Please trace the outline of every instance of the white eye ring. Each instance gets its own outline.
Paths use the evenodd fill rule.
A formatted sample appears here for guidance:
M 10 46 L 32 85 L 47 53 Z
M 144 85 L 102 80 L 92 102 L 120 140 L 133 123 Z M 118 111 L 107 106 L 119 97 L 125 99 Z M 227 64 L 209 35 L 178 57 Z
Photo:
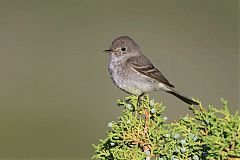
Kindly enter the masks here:
M 123 52 L 127 50 L 127 48 L 126 47 L 122 47 L 121 50 Z

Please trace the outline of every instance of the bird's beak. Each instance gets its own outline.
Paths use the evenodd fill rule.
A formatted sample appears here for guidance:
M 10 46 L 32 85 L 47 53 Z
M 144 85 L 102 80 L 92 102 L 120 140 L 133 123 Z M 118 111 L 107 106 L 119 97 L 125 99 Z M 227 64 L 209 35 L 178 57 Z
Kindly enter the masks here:
M 110 53 L 117 52 L 111 49 L 107 49 L 107 50 L 102 51 L 105 53 Z

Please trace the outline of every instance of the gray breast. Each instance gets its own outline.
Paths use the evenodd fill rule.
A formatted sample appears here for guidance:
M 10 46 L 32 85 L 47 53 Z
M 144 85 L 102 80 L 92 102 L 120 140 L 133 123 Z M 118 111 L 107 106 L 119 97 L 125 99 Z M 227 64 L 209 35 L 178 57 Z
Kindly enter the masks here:
M 111 78 L 115 85 L 121 89 L 131 94 L 138 95 L 142 94 L 143 92 L 146 93 L 151 92 L 158 89 L 159 83 L 157 82 L 153 79 L 140 74 L 128 66 L 125 65 L 122 61 L 114 59 L 110 59 L 108 68 L 111 76 Z

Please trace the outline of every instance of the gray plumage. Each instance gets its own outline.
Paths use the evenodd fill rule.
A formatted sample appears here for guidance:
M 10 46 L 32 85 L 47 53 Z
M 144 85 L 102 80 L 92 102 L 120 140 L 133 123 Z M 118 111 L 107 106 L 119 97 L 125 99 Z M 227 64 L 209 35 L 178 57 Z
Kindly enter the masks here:
M 115 85 L 127 93 L 137 95 L 141 95 L 145 93 L 149 93 L 153 91 L 160 90 L 167 92 L 175 96 L 180 99 L 189 104 L 199 104 L 190 98 L 183 95 L 174 89 L 174 87 L 164 76 L 142 53 L 137 43 L 131 38 L 127 36 L 122 36 L 115 39 L 108 50 L 105 50 L 105 52 L 109 53 L 110 58 L 109 59 L 109 63 L 108 67 L 110 74 L 111 78 Z

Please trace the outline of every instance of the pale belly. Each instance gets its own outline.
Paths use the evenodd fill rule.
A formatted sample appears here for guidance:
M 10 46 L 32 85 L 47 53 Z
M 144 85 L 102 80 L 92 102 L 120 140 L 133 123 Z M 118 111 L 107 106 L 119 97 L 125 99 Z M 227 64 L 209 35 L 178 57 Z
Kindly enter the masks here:
M 148 93 L 158 89 L 158 88 L 154 82 L 144 79 L 140 76 L 136 77 L 136 78 L 129 76 L 129 78 L 125 79 L 123 79 L 121 83 L 118 84 L 118 87 L 124 90 L 129 93 L 136 95 L 141 95 L 143 93 Z
M 126 67 L 121 67 L 114 65 L 109 65 L 109 69 L 111 77 L 115 85 L 121 89 L 131 94 L 137 95 L 141 95 L 143 93 L 148 93 L 159 89 L 159 82 L 153 79 L 146 76 L 142 75 L 135 71 L 130 68 Z

